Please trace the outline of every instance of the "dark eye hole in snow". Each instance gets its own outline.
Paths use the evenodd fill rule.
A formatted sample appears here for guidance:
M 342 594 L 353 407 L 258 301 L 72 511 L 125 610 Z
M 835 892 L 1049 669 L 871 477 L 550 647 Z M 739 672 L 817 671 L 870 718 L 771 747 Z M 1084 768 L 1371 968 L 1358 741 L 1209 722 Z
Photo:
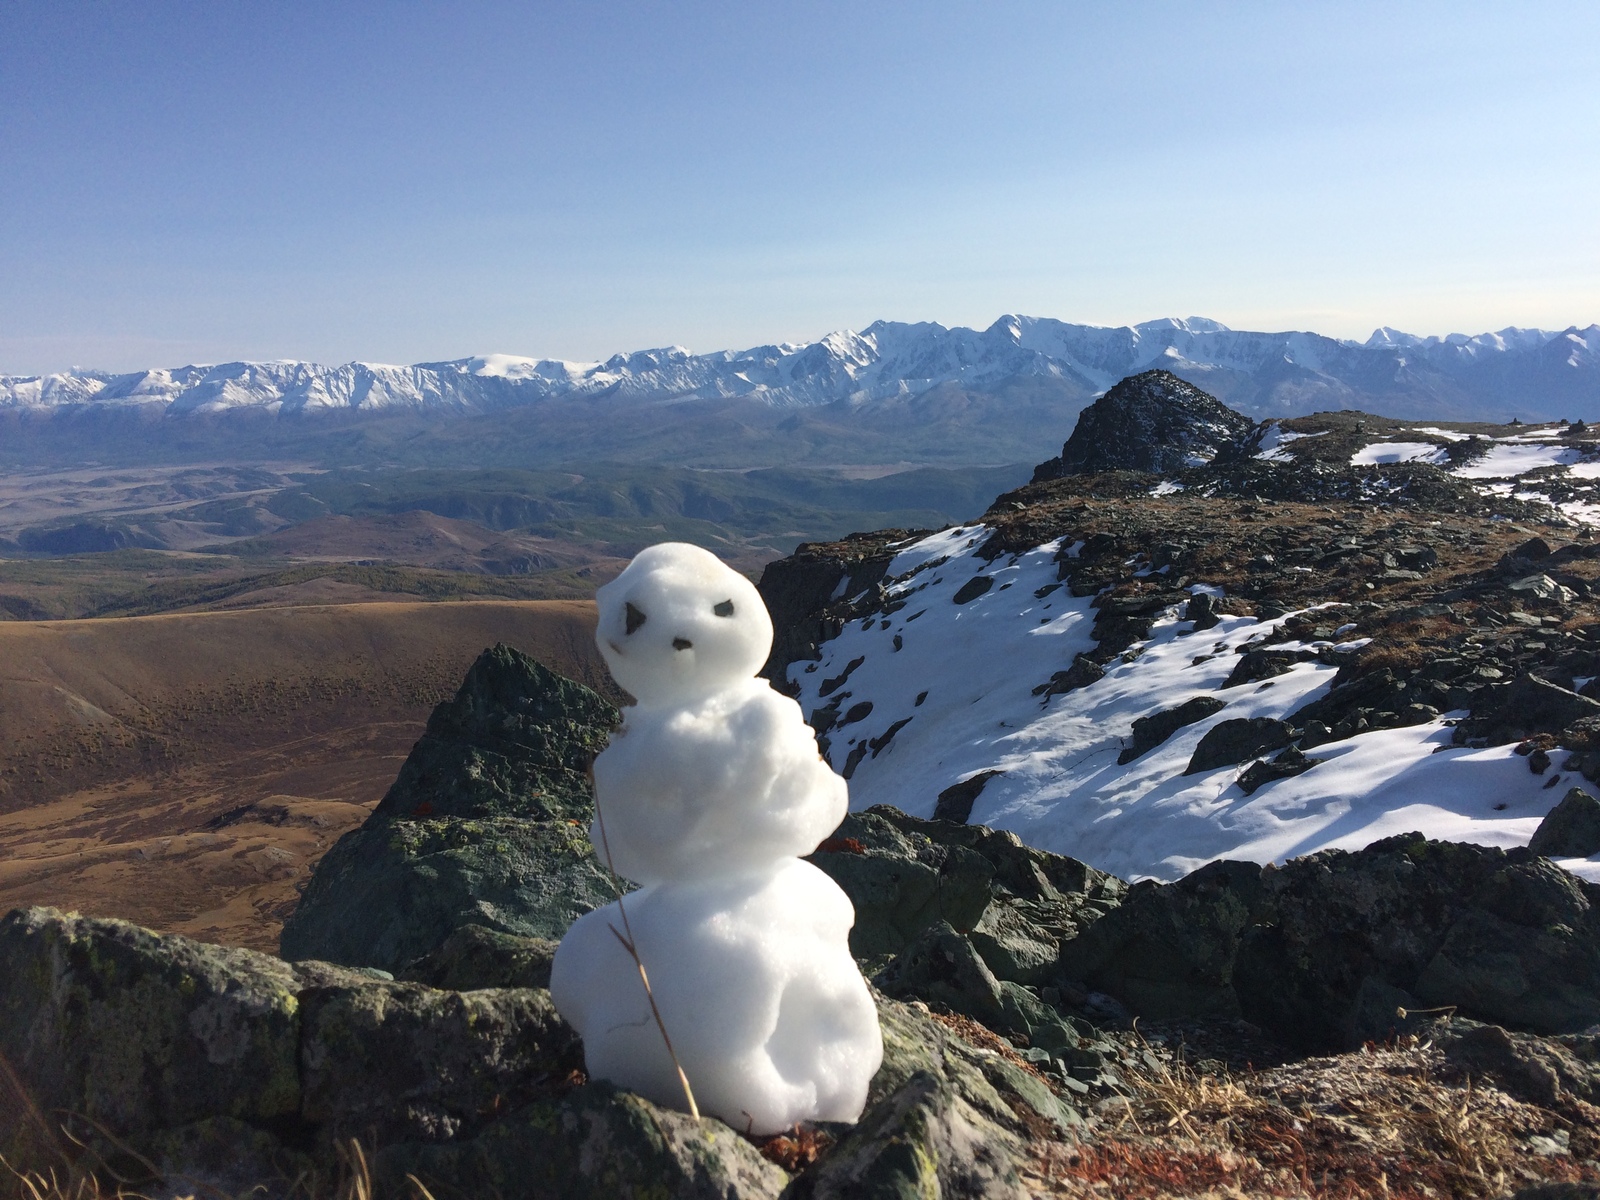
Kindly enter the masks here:
M 672 644 L 674 649 L 678 651 L 692 649 L 692 641 L 681 637 L 674 637 Z
M 720 617 L 732 617 L 734 614 L 734 604 L 730 598 L 716 604 L 713 608 L 714 614 Z
M 638 609 L 633 603 L 629 602 L 625 604 L 625 632 L 629 635 L 633 634 L 640 627 L 646 623 L 647 617 L 645 613 Z

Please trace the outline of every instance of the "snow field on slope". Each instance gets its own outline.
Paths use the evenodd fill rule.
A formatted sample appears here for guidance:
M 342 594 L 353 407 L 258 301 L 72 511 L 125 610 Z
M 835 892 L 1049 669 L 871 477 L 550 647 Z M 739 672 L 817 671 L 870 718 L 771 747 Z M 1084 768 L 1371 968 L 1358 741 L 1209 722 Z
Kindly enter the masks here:
M 1445 460 L 1441 448 L 1431 443 L 1403 442 L 1375 442 L 1356 452 L 1351 459 L 1352 465 L 1374 465 L 1407 462 L 1426 462 L 1437 463 Z
M 1281 421 L 1270 420 L 1265 422 L 1266 428 L 1259 442 L 1254 457 L 1260 460 L 1279 462 L 1294 462 L 1292 457 L 1281 448 L 1289 442 L 1311 435 L 1284 430 Z
M 1541 467 L 1576 464 L 1581 460 L 1581 453 L 1576 449 L 1544 444 L 1525 442 L 1514 443 L 1502 442 L 1495 445 L 1484 457 L 1455 469 L 1454 473 L 1460 477 L 1470 479 L 1484 479 L 1512 477 Z
M 1001 770 L 983 787 L 970 820 L 1014 832 L 1030 845 L 1073 856 L 1127 878 L 1174 879 L 1217 857 L 1276 862 L 1331 847 L 1354 849 L 1390 834 L 1418 830 L 1429 836 L 1509 847 L 1523 844 L 1577 776 L 1549 788 L 1508 745 L 1477 750 L 1449 746 L 1453 730 L 1441 720 L 1404 729 L 1371 732 L 1309 751 L 1323 762 L 1304 774 L 1267 784 L 1248 797 L 1234 782 L 1249 763 L 1183 776 L 1199 739 L 1220 721 L 1244 717 L 1283 717 L 1327 692 L 1336 670 L 1311 661 L 1271 680 L 1218 690 L 1239 660 L 1237 649 L 1264 640 L 1280 622 L 1227 616 L 1213 629 L 1197 633 L 1172 610 L 1158 620 L 1140 654 L 1109 665 L 1104 679 L 1044 702 L 1031 691 L 1093 646 L 1091 599 L 1072 597 L 1065 585 L 1036 596 L 1056 582 L 1055 543 L 986 563 L 976 555 L 989 530 L 966 525 L 905 546 L 890 566 L 889 599 L 907 601 L 896 613 L 856 621 L 821 647 L 821 661 L 790 666 L 806 716 L 837 699 L 840 717 L 869 702 L 867 715 L 829 731 L 831 764 L 842 771 L 855 748 L 866 745 L 850 781 L 853 810 L 888 802 L 916 816 L 931 817 L 938 792 L 983 770 Z M 1124 767 L 1116 762 L 1136 720 L 1201 695 L 1215 696 L 1227 706 Z M 979 573 L 994 579 L 987 593 L 958 606 L 952 595 Z M 1600 862 L 1563 864 L 1600 879 Z M 849 674 L 825 697 L 824 683 Z

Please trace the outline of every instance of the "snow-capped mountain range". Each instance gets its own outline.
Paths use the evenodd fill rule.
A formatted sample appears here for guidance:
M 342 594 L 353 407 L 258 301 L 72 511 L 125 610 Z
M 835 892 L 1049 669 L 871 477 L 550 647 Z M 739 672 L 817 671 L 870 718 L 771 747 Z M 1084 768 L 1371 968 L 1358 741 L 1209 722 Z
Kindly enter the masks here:
M 782 409 L 841 404 L 853 408 L 914 397 L 944 386 L 982 394 L 1022 379 L 1053 383 L 1067 401 L 1086 401 L 1125 376 L 1155 367 L 1171 370 L 1244 411 L 1263 416 L 1339 407 L 1377 407 L 1403 416 L 1600 416 L 1600 325 L 1552 331 L 1509 328 L 1496 333 L 1422 338 L 1382 327 L 1363 343 L 1302 332 L 1272 333 L 1237 331 L 1205 318 L 1165 319 L 1116 329 L 1008 314 L 983 331 L 928 323 L 877 322 L 860 332 L 839 331 L 807 345 L 782 344 L 698 355 L 680 347 L 639 351 L 594 363 L 495 355 L 408 366 L 354 363 L 334 367 L 290 361 L 192 366 L 118 374 L 80 370 L 37 377 L 0 376 L 0 409 L 77 410 L 97 406 L 158 406 L 172 417 L 245 410 L 285 415 L 324 412 L 436 411 L 470 413 L 561 399 L 661 403 L 742 398 Z

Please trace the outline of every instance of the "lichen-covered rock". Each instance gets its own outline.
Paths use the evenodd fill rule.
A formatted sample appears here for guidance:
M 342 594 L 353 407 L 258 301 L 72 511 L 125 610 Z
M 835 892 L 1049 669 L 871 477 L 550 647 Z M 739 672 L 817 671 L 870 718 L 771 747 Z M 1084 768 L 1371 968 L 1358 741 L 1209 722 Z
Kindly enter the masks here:
M 1216 862 L 1171 885 L 1139 884 L 1123 905 L 1060 950 L 1060 977 L 1109 993 L 1151 1017 L 1240 1016 L 1307 1050 L 1338 1049 L 1360 1041 L 1389 997 L 1405 992 L 1425 1005 L 1455 1006 L 1463 1015 L 1544 1034 L 1580 1031 L 1600 1021 L 1600 891 L 1530 852 L 1432 841 L 1413 833 L 1383 840 L 1357 852 L 1327 851 L 1275 867 Z
M 546 990 L 500 989 L 454 992 L 401 983 L 368 983 L 358 986 L 318 988 L 302 994 L 301 1117 L 330 1137 L 366 1135 L 381 1144 L 407 1139 L 442 1141 L 470 1135 L 492 1115 L 532 1098 L 546 1082 L 582 1067 L 581 1045 L 575 1031 L 560 1018 Z
M 480 925 L 467 925 L 456 931 L 433 951 L 410 964 L 398 975 L 401 979 L 421 983 L 430 987 L 462 991 L 484 988 L 548 988 L 552 963 L 558 943 L 553 939 L 524 937 L 500 932 Z
M 1004 1026 L 1004 1013 L 1000 985 L 968 940 L 943 921 L 927 928 L 877 975 L 873 982 L 888 996 L 906 1000 L 923 1000 L 972 1017 L 993 1029 Z
M 436 706 L 423 733 L 374 813 L 381 818 L 400 816 L 574 818 L 587 823 L 594 807 L 585 772 L 621 717 L 615 707 L 590 689 L 552 671 L 511 647 L 500 644 L 483 652 L 469 670 L 456 696 Z
M 1038 1075 L 1015 1064 L 996 1051 L 974 1046 L 931 1015 L 923 1005 L 902 1003 L 880 996 L 877 1001 L 885 1056 L 869 1090 L 867 1113 L 894 1094 L 919 1072 L 943 1078 L 972 1109 L 1001 1130 L 1020 1133 L 1037 1126 L 1037 1121 L 1065 1130 L 1080 1122 L 1080 1116 L 1051 1091 Z
M 784 1194 L 786 1200 L 851 1200 L 868 1197 L 968 1197 L 989 1200 L 1025 1200 L 1028 1194 L 1019 1174 L 1024 1148 L 1018 1136 L 997 1128 L 969 1105 L 945 1079 L 919 1071 L 883 1102 L 869 1110 L 827 1157 L 804 1175 Z
M 1116 906 L 1126 888 L 1121 881 L 1076 860 L 1024 846 L 1014 834 L 951 821 L 916 819 L 890 806 L 877 806 L 849 816 L 811 859 L 840 885 L 856 908 L 856 923 L 851 936 L 852 953 L 872 970 L 881 967 L 936 922 L 944 921 L 959 933 L 972 932 L 990 968 L 1001 978 L 1033 983 L 1039 962 L 1054 959 L 1058 942 L 1071 937 Z
M 996 1051 L 972 1045 L 917 1005 L 878 1000 L 885 1060 L 874 1080 L 864 1115 L 815 1166 L 795 1179 L 784 1200 L 825 1200 L 861 1197 L 961 1197 L 1008 1198 L 1026 1195 L 1020 1179 L 1031 1138 L 1064 1135 L 1082 1119 L 1037 1076 Z
M 333 1142 L 342 1137 L 437 1140 L 469 1136 L 509 1108 L 544 1096 L 582 1062 L 576 1034 L 555 1012 L 547 991 L 533 989 L 446 991 L 384 980 L 326 963 L 290 964 L 262 954 L 153 933 L 126 923 L 29 908 L 0 919 L 0 1052 L 34 1105 L 82 1121 L 81 1135 L 112 1148 L 129 1147 L 169 1175 L 235 1195 L 260 1184 L 333 1168 Z M 0 1100 L 0 1154 L 42 1150 L 37 1131 L 22 1130 Z
M 380 1152 L 374 1165 L 379 1186 L 403 1195 L 407 1174 L 415 1176 L 438 1195 L 495 1196 L 507 1200 L 766 1200 L 780 1195 L 790 1176 L 764 1159 L 755 1147 L 719 1121 L 698 1121 L 602 1083 L 578 1087 L 560 1098 L 537 1101 L 509 1114 L 471 1140 L 437 1145 L 402 1144 Z
M 163 1184 L 159 1194 L 172 1197 L 207 1196 L 252 1196 L 264 1200 L 292 1196 L 297 1179 L 310 1187 L 315 1195 L 316 1181 L 336 1175 L 334 1165 L 305 1150 L 291 1148 L 271 1132 L 235 1118 L 213 1117 L 177 1128 L 152 1131 L 140 1139 L 139 1152 L 156 1171 L 157 1178 L 146 1182 Z M 116 1148 L 106 1141 L 105 1148 L 114 1152 Z
M 458 929 L 472 924 L 519 936 L 559 938 L 578 916 L 615 898 L 614 886 L 596 861 L 584 831 L 593 808 L 585 770 L 619 719 L 617 710 L 599 695 L 501 644 L 479 656 L 454 698 L 438 706 L 388 794 L 362 827 L 343 836 L 321 861 L 279 940 L 284 958 L 313 959 L 396 971 L 438 947 Z
M 1545 1038 L 1510 1032 L 1498 1026 L 1452 1021 L 1431 1034 L 1444 1050 L 1447 1062 L 1456 1069 L 1475 1078 L 1490 1080 L 1513 1097 L 1549 1108 L 1556 1108 L 1569 1098 L 1593 1104 L 1600 1100 L 1600 1063 L 1596 1056 L 1595 1037 Z
M 980 956 L 997 978 L 1024 983 L 1034 983 L 1052 974 L 1059 952 L 1064 923 L 1058 906 L 1036 901 L 1008 899 L 992 902 L 969 937 Z
M 77 1113 L 124 1135 L 177 1127 L 212 1117 L 231 1117 L 260 1125 L 297 1116 L 302 1098 L 298 1061 L 300 1040 L 299 979 L 290 965 L 257 953 L 158 935 L 130 924 L 39 908 L 14 911 L 0 920 L 0 1053 L 22 1077 L 41 1108 Z
M 1243 936 L 1260 905 L 1261 867 L 1250 863 L 1215 862 L 1168 886 L 1147 882 L 1133 886 L 1122 906 L 1062 947 L 1056 968 L 1060 977 L 1115 996 L 1141 1015 L 1157 1018 L 1198 1016 L 1237 1017 L 1241 1008 L 1233 984 L 1233 970 Z
M 524 937 L 559 938 L 577 917 L 616 898 L 615 886 L 597 862 L 584 828 L 566 821 L 534 821 L 515 818 L 372 821 L 340 839 L 320 863 L 280 938 L 281 953 L 290 961 L 310 958 L 398 971 L 442 945 L 455 931 L 472 924 Z

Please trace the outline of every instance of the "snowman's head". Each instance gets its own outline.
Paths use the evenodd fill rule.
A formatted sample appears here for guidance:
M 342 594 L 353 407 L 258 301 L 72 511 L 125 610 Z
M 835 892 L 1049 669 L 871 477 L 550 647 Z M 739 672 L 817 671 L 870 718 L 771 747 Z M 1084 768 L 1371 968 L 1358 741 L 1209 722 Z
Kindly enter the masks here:
M 598 589 L 599 622 L 596 640 L 614 679 L 644 706 L 669 705 L 710 693 L 756 675 L 770 652 L 773 635 L 772 621 L 755 586 L 706 550 L 684 543 L 661 543 L 641 551 L 615 580 Z

